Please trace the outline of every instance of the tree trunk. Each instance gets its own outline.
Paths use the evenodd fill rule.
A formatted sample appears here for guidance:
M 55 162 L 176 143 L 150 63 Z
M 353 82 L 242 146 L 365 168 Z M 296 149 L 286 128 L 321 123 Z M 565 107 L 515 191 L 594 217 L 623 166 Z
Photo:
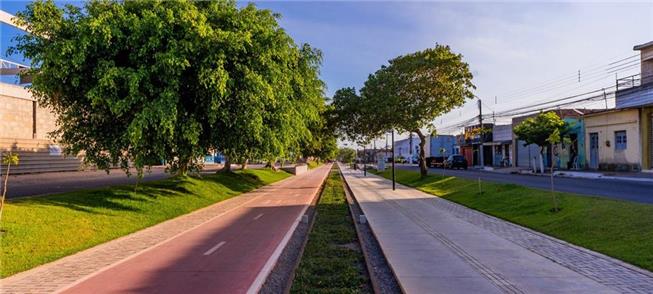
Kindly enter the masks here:
M 241 166 L 242 171 L 243 170 L 247 169 L 248 165 L 248 159 L 245 159 Z
M 428 174 L 427 166 L 426 165 L 425 152 L 426 136 L 418 129 L 414 131 L 418 136 L 420 140 L 419 145 L 419 162 L 420 173 L 421 177 L 426 177 Z
M 221 172 L 231 172 L 231 163 L 230 158 L 229 156 L 225 156 L 225 162 L 223 168 L 222 167 Z
M 558 204 L 554 189 L 554 163 L 553 150 L 553 146 L 551 146 L 551 157 L 550 174 L 551 194 L 551 195 L 553 202 L 554 207 L 553 210 L 555 212 L 559 211 Z
M 189 166 L 188 162 L 182 162 L 180 159 L 179 164 L 179 168 L 177 174 L 181 176 L 183 176 L 187 175 L 188 171 L 188 166 Z

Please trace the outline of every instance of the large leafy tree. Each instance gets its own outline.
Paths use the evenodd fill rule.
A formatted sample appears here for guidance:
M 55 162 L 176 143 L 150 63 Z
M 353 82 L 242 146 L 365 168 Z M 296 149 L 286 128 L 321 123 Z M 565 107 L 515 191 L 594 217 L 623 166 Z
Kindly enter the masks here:
M 183 174 L 199 166 L 198 159 L 209 150 L 218 150 L 231 157 L 267 157 L 282 155 L 298 146 L 300 140 L 311 135 L 306 125 L 318 117 L 318 105 L 322 102 L 322 84 L 318 77 L 319 52 L 306 46 L 300 48 L 278 25 L 276 15 L 267 10 L 260 10 L 251 5 L 239 9 L 233 1 L 93 1 L 81 8 L 70 6 L 60 9 L 51 1 L 35 1 L 18 14 L 19 22 L 27 26 L 31 34 L 19 37 L 15 48 L 33 61 L 33 69 L 29 74 L 34 76 L 32 91 L 41 103 L 52 108 L 58 115 L 59 129 L 55 134 L 71 154 L 85 151 L 85 160 L 105 169 L 117 164 L 126 169 L 131 162 L 142 173 L 143 167 L 164 159 L 176 170 Z
M 334 94 L 331 105 L 332 111 L 331 119 L 333 128 L 338 135 L 344 139 L 357 143 L 359 145 L 366 145 L 371 140 L 379 136 L 389 129 L 381 121 L 383 114 L 378 111 L 379 107 L 375 105 L 376 101 L 374 101 L 358 94 L 355 88 L 349 87 L 337 90 Z
M 305 157 L 313 157 L 319 160 L 332 160 L 336 158 L 338 149 L 337 142 L 337 137 L 334 122 L 334 116 L 333 105 L 325 105 L 321 111 L 321 116 L 320 120 L 314 122 L 310 125 L 311 135 L 310 139 L 302 141 L 301 153 Z
M 369 77 L 361 91 L 363 103 L 371 109 L 364 117 L 364 126 L 370 134 L 376 135 L 382 130 L 395 129 L 401 132 L 413 132 L 420 138 L 419 164 L 422 177 L 427 175 L 427 170 L 425 156 L 425 149 L 427 133 L 422 130 L 433 127 L 432 122 L 435 118 L 450 111 L 455 108 L 463 105 L 466 100 L 473 97 L 472 91 L 475 87 L 472 83 L 472 76 L 467 63 L 463 61 L 462 55 L 452 52 L 449 46 L 436 45 L 436 47 L 397 57 L 389 61 L 389 66 L 384 66 Z

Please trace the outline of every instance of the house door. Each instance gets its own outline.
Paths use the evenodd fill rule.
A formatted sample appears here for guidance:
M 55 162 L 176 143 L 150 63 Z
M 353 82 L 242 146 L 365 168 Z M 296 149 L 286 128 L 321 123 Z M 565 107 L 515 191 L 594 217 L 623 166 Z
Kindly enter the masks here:
M 590 133 L 590 143 L 590 168 L 593 169 L 598 169 L 598 162 L 599 148 L 599 144 L 598 133 Z

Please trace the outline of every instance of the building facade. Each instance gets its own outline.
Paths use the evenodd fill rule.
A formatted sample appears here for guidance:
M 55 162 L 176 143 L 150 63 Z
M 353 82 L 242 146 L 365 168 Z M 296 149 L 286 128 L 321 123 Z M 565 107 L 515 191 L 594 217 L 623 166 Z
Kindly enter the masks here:
M 640 130 L 639 111 L 636 109 L 620 109 L 585 115 L 585 119 L 586 147 L 586 154 L 588 154 L 588 168 L 593 169 L 615 171 L 640 171 L 642 162 L 641 157 Z
M 79 170 L 81 163 L 81 157 L 67 157 L 62 154 L 62 147 L 48 134 L 56 129 L 56 117 L 50 110 L 39 105 L 28 90 L 24 86 L 5 83 L 0 83 L 0 152 L 13 152 L 18 154 L 20 158 L 19 165 L 12 168 L 12 173 L 16 174 L 23 173 L 32 173 L 56 171 L 68 171 Z
M 461 147 L 462 152 L 460 153 L 467 159 L 469 166 L 492 166 L 493 162 L 493 152 L 492 145 L 487 143 L 493 142 L 493 124 L 482 124 L 484 126 L 476 125 L 465 127 L 464 132 L 464 141 Z M 481 156 L 481 151 L 484 154 Z M 481 164 L 481 157 L 483 162 Z
M 617 88 L 616 97 L 616 108 L 623 110 L 636 110 L 638 118 L 639 133 L 633 135 L 639 136 L 639 157 L 642 170 L 646 171 L 653 172 L 653 41 L 647 43 L 635 46 L 634 50 L 640 51 L 640 74 L 622 78 L 617 80 L 616 84 Z
M 512 158 L 512 125 L 494 125 L 492 132 L 492 142 L 484 143 L 484 146 L 490 146 L 492 150 L 492 166 L 497 167 L 507 167 L 511 166 Z
M 553 160 L 554 168 L 559 169 L 578 170 L 587 168 L 585 128 L 586 124 L 585 120 L 585 116 L 592 113 L 600 112 L 602 110 L 590 109 L 559 109 L 553 111 L 567 123 L 568 127 L 566 138 L 554 148 L 544 148 L 543 153 L 543 162 L 546 167 L 550 167 Z M 514 155 L 513 167 L 528 169 L 536 169 L 539 163 L 540 147 L 534 144 L 527 145 L 513 133 L 513 149 Z M 512 126 L 513 130 L 519 124 L 528 118 L 535 116 L 539 114 L 533 114 L 512 119 Z M 554 157 L 552 152 L 556 152 Z

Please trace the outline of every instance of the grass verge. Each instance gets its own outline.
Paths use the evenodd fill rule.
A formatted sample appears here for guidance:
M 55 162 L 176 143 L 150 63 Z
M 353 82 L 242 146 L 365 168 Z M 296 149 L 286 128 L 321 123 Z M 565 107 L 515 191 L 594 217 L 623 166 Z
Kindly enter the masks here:
M 653 205 L 586 196 L 569 193 L 558 192 L 559 205 L 562 210 L 554 213 L 549 210 L 553 207 L 550 191 L 531 188 L 518 185 L 486 182 L 482 183 L 482 194 L 479 194 L 478 181 L 438 175 L 430 175 L 420 180 L 419 172 L 396 170 L 396 180 L 403 184 L 483 212 L 535 230 L 566 241 L 616 258 L 649 270 L 653 271 Z M 392 177 L 389 170 L 378 174 L 388 178 Z
M 348 205 L 345 199 L 344 187 L 338 169 L 334 166 L 326 182 L 316 209 L 317 214 L 313 228 L 308 237 L 308 242 L 297 270 L 291 289 L 291 293 L 371 293 L 371 289 L 366 271 L 364 258 L 360 248 L 354 226 L 348 210 Z
M 323 163 L 313 160 L 311 160 L 307 162 L 307 165 L 309 170 L 312 169 L 316 168 L 322 165 L 323 165 Z
M 4 232 L 0 238 L 0 276 L 5 277 L 60 258 L 167 220 L 285 178 L 291 175 L 285 172 L 275 172 L 268 169 L 259 169 L 209 175 L 200 178 L 190 177 L 178 177 L 141 184 L 136 191 L 133 185 L 111 187 L 102 189 L 81 191 L 9 201 L 5 208 L 1 226 Z

